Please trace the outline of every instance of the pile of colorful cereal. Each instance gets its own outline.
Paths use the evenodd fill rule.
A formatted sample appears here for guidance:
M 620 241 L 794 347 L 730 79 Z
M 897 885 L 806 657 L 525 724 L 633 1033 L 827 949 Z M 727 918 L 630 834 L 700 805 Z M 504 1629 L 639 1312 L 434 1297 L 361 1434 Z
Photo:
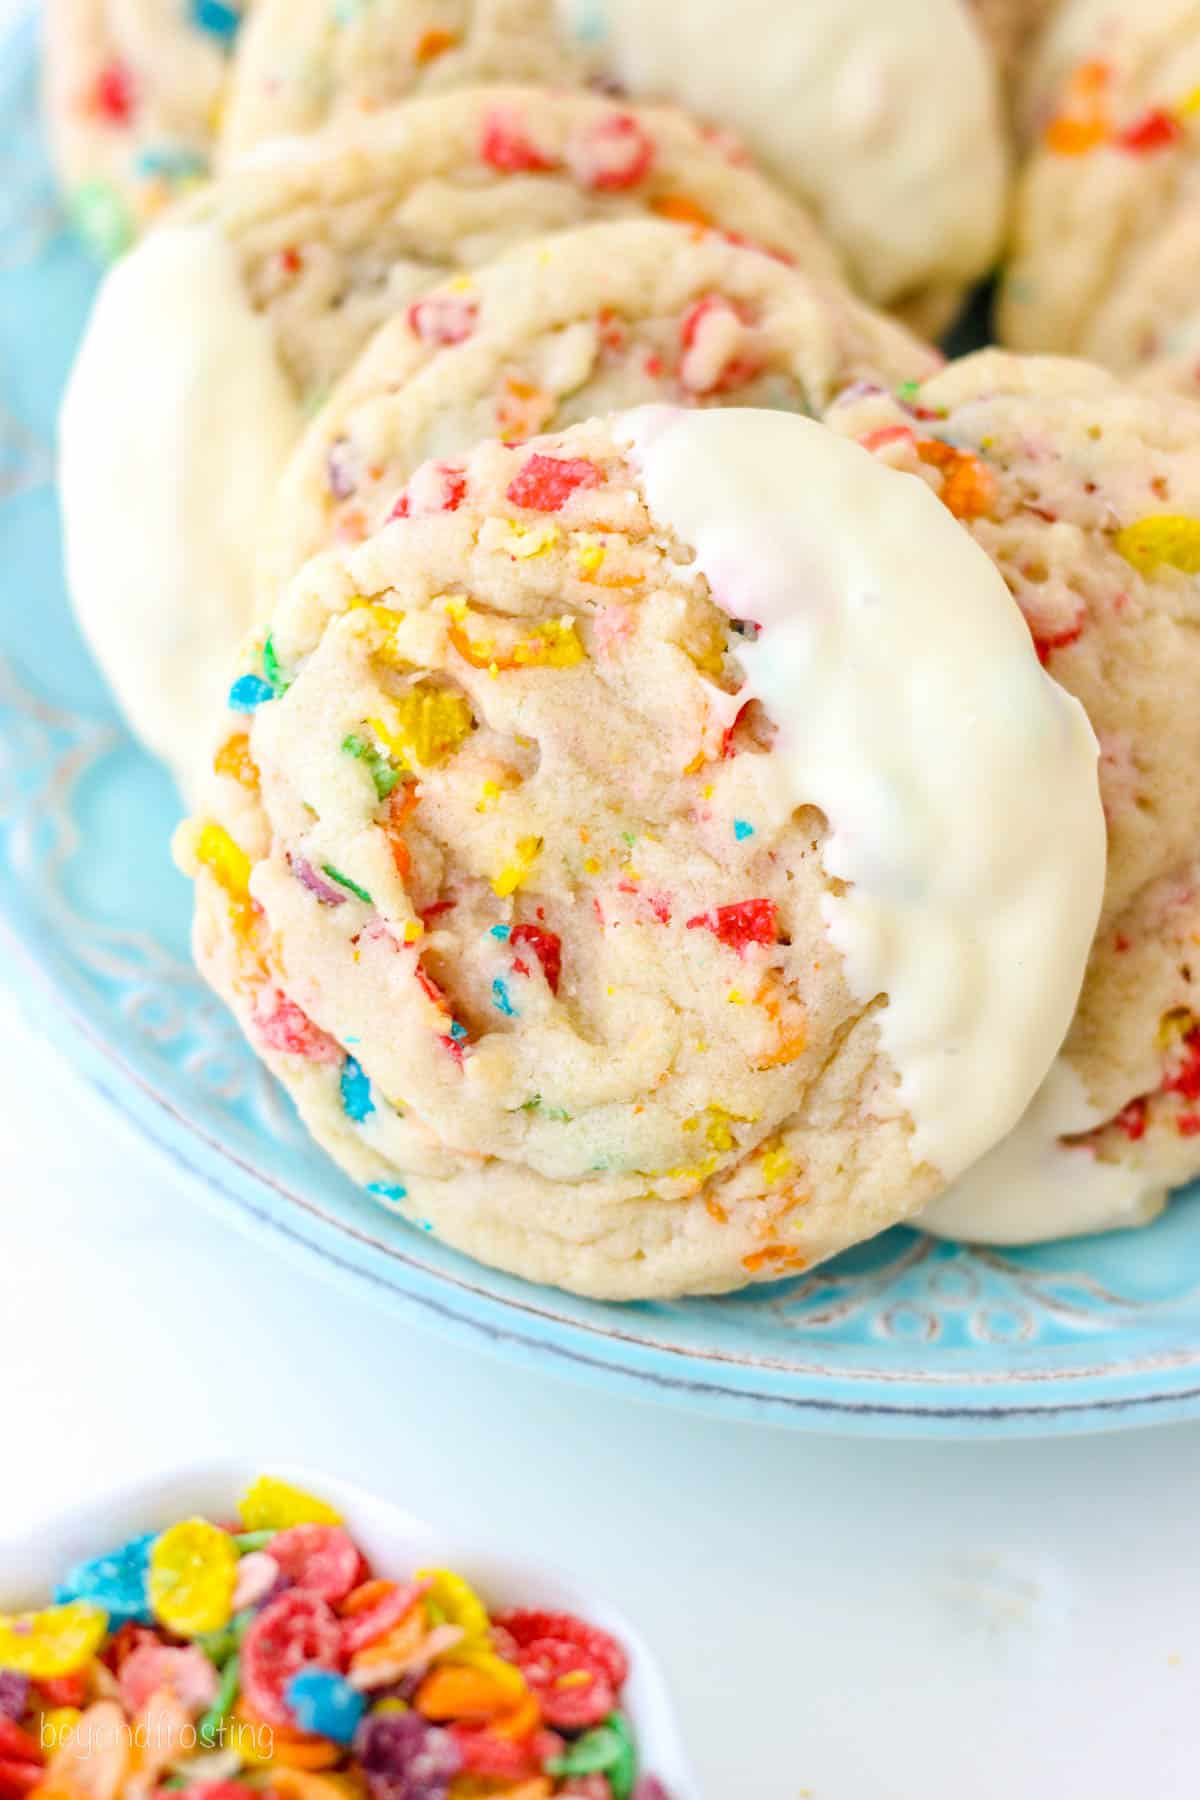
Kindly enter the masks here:
M 660 1782 L 638 1773 L 637 1747 L 620 1702 L 629 1667 L 624 1650 L 612 1636 L 570 1615 L 526 1609 L 493 1615 L 461 1576 L 442 1568 L 395 1579 L 376 1574 L 332 1507 L 288 1484 L 263 1476 L 246 1492 L 235 1523 L 188 1518 L 73 1567 L 44 1611 L 0 1618 L 0 1800 L 164 1800 L 173 1790 L 190 1789 L 198 1800 L 468 1800 L 495 1795 L 514 1800 L 668 1800 Z

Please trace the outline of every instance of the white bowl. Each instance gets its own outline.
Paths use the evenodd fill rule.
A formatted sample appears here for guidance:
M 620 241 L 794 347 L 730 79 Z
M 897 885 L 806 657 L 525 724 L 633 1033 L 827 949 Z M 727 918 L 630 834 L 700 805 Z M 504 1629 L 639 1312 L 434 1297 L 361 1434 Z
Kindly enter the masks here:
M 636 1628 L 607 1602 L 564 1573 L 538 1563 L 523 1561 L 491 1547 L 456 1544 L 394 1504 L 324 1472 L 286 1465 L 261 1468 L 217 1463 L 153 1477 L 80 1503 L 42 1522 L 17 1543 L 0 1545 L 0 1609 L 12 1611 L 44 1604 L 68 1566 L 136 1535 L 197 1513 L 219 1519 L 235 1516 L 237 1500 L 259 1472 L 276 1475 L 326 1499 L 343 1514 L 349 1530 L 380 1573 L 401 1576 L 418 1566 L 448 1566 L 462 1573 L 497 1611 L 513 1605 L 576 1613 L 614 1634 L 628 1651 L 631 1671 L 622 1700 L 633 1726 L 643 1769 L 658 1776 L 674 1800 L 700 1800 L 700 1790 L 685 1752 L 663 1671 Z

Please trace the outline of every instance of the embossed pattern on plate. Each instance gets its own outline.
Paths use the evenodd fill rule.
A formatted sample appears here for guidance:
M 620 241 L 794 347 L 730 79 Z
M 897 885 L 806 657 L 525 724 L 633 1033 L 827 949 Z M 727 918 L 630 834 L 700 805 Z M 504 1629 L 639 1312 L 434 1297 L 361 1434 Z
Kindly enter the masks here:
M 751 1416 L 828 1431 L 965 1434 L 1081 1430 L 1200 1412 L 1200 1200 L 1183 1195 L 1151 1230 L 1011 1252 L 971 1251 L 898 1229 L 806 1277 L 729 1298 L 612 1308 L 494 1275 L 393 1218 L 347 1183 L 308 1142 L 288 1104 L 193 970 L 187 954 L 188 894 L 166 850 L 176 805 L 169 783 L 125 734 L 74 629 L 63 590 L 53 480 L 53 424 L 60 388 L 97 278 L 61 218 L 40 137 L 34 32 L 25 25 L 0 48 L 0 633 L 0 922 L 7 970 L 29 998 L 32 1014 L 113 1110 L 164 1152 L 223 1223 L 252 1231 L 263 1248 L 317 1262 L 352 1303 L 365 1299 L 539 1366 L 728 1415 Z

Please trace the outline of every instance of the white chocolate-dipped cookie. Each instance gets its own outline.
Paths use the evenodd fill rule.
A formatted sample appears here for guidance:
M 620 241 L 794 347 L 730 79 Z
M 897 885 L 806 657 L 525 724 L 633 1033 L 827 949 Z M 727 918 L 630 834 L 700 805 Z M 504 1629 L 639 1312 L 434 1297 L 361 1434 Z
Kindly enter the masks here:
M 251 0 L 46 0 L 46 110 L 57 164 L 72 215 L 92 247 L 106 260 L 121 254 L 174 199 L 208 177 L 235 42 Z
M 197 959 L 328 1151 L 385 1202 L 476 1257 L 529 1278 L 612 1299 L 723 1291 L 804 1268 L 914 1212 L 1015 1122 L 1051 1060 L 1073 1009 L 1103 887 L 1104 841 L 1094 739 L 1081 708 L 1041 671 L 1022 619 L 993 564 L 921 480 L 885 468 L 814 421 L 759 409 L 655 408 L 589 421 L 520 445 L 492 442 L 413 472 L 381 531 L 308 562 L 281 595 L 269 632 L 246 645 L 215 782 L 177 847 L 197 886 Z
M 1160 1209 L 1168 1188 L 1200 1173 L 1200 959 L 1196 955 L 1200 904 L 1196 835 L 1200 792 L 1200 407 L 1174 396 L 1153 394 L 1082 363 L 987 352 L 959 361 L 909 395 L 906 409 L 890 398 L 854 400 L 830 414 L 830 421 L 902 468 L 922 469 L 1003 572 L 1051 674 L 1084 704 L 1102 746 L 1101 785 L 1108 827 L 1108 871 L 1103 912 L 1077 1014 L 1054 1071 L 1020 1130 L 960 1181 L 923 1222 L 949 1235 L 1015 1243 L 1144 1222 Z
M 263 0 L 240 57 L 226 128 L 230 153 L 282 132 L 309 129 L 329 117 L 369 109 L 416 89 L 505 76 L 556 81 L 589 79 L 639 97 L 671 100 L 739 136 L 765 167 L 811 208 L 842 253 L 859 290 L 876 303 L 909 309 L 927 327 L 946 317 L 964 286 L 986 270 L 999 247 L 1008 171 L 999 84 L 986 33 L 964 0 L 751 0 L 733 18 L 720 0 L 450 0 L 382 0 L 339 16 L 321 0 Z
M 653 216 L 686 222 L 687 230 L 657 238 L 661 255 L 684 257 L 709 234 L 761 245 L 771 256 L 836 280 L 838 263 L 803 209 L 674 109 L 621 107 L 594 94 L 486 87 L 419 100 L 353 126 L 266 148 L 247 166 L 208 186 L 112 272 L 100 296 L 68 390 L 62 424 L 62 488 L 70 582 L 86 633 L 137 734 L 182 777 L 206 736 L 217 676 L 249 621 L 254 549 L 284 459 L 313 411 L 378 326 L 448 273 L 467 270 L 526 237 L 576 224 Z M 124 525 L 129 494 L 138 495 L 142 523 L 133 546 Z
M 1200 202 L 1200 5 L 1194 0 L 1139 0 L 1136 6 L 1120 6 L 1116 0 L 1065 0 L 1036 48 L 1024 77 L 1021 113 L 1026 145 L 1015 197 L 1012 234 L 998 306 L 998 329 L 1003 341 L 1020 350 L 1081 355 L 1121 373 L 1195 389 L 1194 368 L 1200 333 L 1200 267 L 1196 218 Z

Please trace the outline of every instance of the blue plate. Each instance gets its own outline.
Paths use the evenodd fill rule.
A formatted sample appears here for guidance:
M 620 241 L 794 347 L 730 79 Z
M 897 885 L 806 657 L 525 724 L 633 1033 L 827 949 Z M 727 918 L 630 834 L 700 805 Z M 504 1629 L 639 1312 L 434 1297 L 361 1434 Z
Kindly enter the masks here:
M 619 1307 L 590 1303 L 491 1273 L 386 1214 L 350 1185 L 307 1140 L 288 1104 L 189 965 L 189 889 L 173 869 L 166 846 L 177 813 L 169 782 L 125 735 L 69 616 L 61 572 L 53 475 L 53 427 L 59 391 L 95 285 L 95 273 L 63 225 L 40 138 L 33 31 L 23 27 L 0 53 L 0 924 L 12 946 L 8 957 L 41 1022 L 113 1108 L 160 1148 L 219 1217 L 322 1269 L 348 1293 L 543 1368 L 720 1413 L 837 1432 L 968 1435 L 1092 1429 L 1200 1413 L 1200 1205 L 1183 1197 L 1152 1230 L 1001 1254 L 940 1244 L 898 1229 L 809 1276 L 726 1299 Z

